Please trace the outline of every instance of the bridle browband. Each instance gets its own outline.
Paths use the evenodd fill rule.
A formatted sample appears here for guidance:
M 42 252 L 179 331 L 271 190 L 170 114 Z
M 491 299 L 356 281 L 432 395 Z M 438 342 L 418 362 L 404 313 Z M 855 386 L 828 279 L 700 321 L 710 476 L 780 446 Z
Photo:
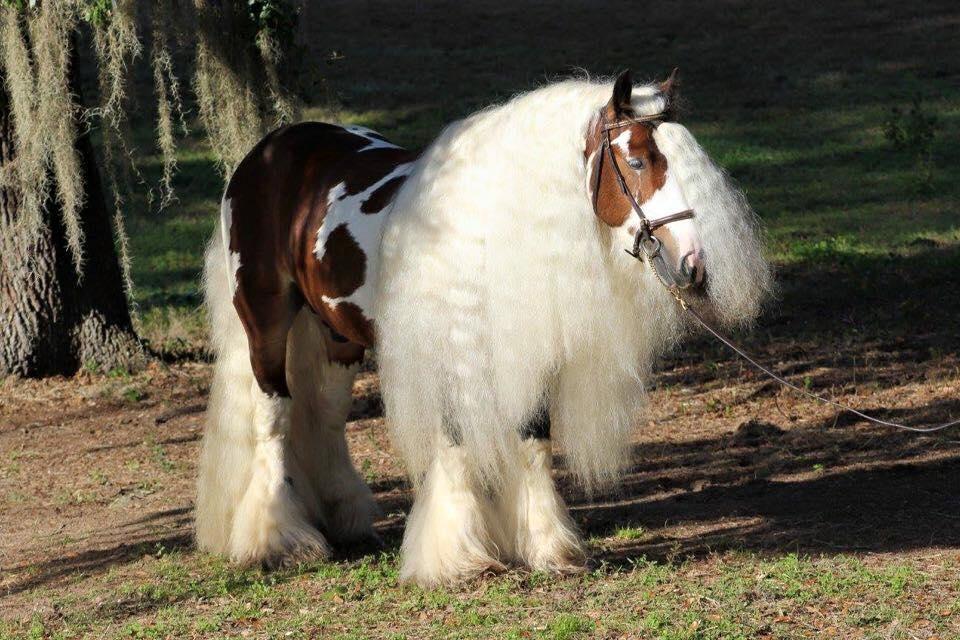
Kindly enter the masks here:
M 687 209 L 653 220 L 648 218 L 634 195 L 629 188 L 612 151 L 611 131 L 617 129 L 642 123 L 653 123 L 654 127 L 662 121 L 665 114 L 661 113 L 640 116 L 606 123 L 601 112 L 600 119 L 603 136 L 601 154 L 597 164 L 597 174 L 593 197 L 594 210 L 596 210 L 605 153 L 609 160 L 619 187 L 640 220 L 639 228 L 635 235 L 632 250 L 625 250 L 628 254 L 639 260 L 647 262 L 662 284 L 671 290 L 684 289 L 690 286 L 689 282 L 673 277 L 673 270 L 668 267 L 662 255 L 662 242 L 652 233 L 657 229 L 676 221 L 695 218 L 694 209 Z
M 597 169 L 597 177 L 594 193 L 594 208 L 596 209 L 604 151 L 609 159 L 620 188 L 641 220 L 641 226 L 635 237 L 633 251 L 626 250 L 632 256 L 647 263 L 657 278 L 673 297 L 683 311 L 693 318 L 698 324 L 754 367 L 777 382 L 810 398 L 842 410 L 848 411 L 863 419 L 876 424 L 919 433 L 931 433 L 960 425 L 960 419 L 928 427 L 916 427 L 874 417 L 842 403 L 823 397 L 793 383 L 758 362 L 735 343 L 713 327 L 681 295 L 681 290 L 688 287 L 689 283 L 677 282 L 672 275 L 661 254 L 661 243 L 651 232 L 674 221 L 694 218 L 694 211 L 690 209 L 681 211 L 650 222 L 629 189 L 612 152 L 610 131 L 635 124 L 649 122 L 659 123 L 665 114 L 659 113 L 610 123 L 604 122 L 601 114 L 601 129 L 605 135 L 602 144 L 605 148 L 601 153 Z

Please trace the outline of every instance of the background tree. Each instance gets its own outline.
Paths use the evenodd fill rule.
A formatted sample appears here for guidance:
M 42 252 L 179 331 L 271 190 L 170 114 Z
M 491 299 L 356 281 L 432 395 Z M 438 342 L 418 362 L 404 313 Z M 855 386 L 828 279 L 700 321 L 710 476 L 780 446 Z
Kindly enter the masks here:
M 176 60 L 188 61 L 199 120 L 225 174 L 269 128 L 296 118 L 300 105 L 288 88 L 295 73 L 290 64 L 298 6 L 282 0 L 156 0 L 146 3 L 129 0 L 0 0 L 0 319 L 0 374 L 31 376 L 72 373 L 82 366 L 131 369 L 142 365 L 149 355 L 134 331 L 130 302 L 132 289 L 123 214 L 132 188 L 148 188 L 137 170 L 130 135 L 128 90 L 139 75 L 150 73 L 156 121 L 156 143 L 163 157 L 163 175 L 152 199 L 161 208 L 171 201 L 177 136 L 187 134 L 189 115 Z M 94 99 L 87 105 L 81 71 L 95 67 L 98 78 Z

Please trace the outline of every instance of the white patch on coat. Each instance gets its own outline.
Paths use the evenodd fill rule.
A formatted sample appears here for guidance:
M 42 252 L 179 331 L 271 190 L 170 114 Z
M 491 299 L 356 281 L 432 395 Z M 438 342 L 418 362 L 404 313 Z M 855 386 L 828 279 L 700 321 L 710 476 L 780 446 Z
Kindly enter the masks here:
M 224 253 L 227 263 L 227 272 L 230 283 L 231 292 L 235 294 L 238 283 L 236 275 L 241 265 L 240 253 L 229 249 L 232 224 L 232 206 L 231 199 L 224 196 L 221 205 L 221 230 Z
M 372 309 L 376 288 L 376 275 L 379 269 L 380 247 L 383 226 L 392 203 L 388 204 L 386 208 L 376 213 L 365 213 L 361 211 L 362 205 L 382 186 L 395 178 L 408 175 L 413 167 L 413 163 L 406 163 L 397 166 L 389 173 L 363 191 L 353 195 L 346 195 L 346 184 L 342 182 L 331 189 L 327 198 L 327 212 L 318 232 L 314 252 L 318 260 L 322 260 L 329 235 L 338 227 L 345 224 L 349 233 L 357 243 L 366 258 L 364 281 L 359 288 L 347 296 L 334 298 L 325 296 L 321 299 L 333 309 L 341 302 L 350 302 L 358 306 L 368 319 L 372 319 Z
M 679 183 L 668 169 L 665 175 L 664 183 L 648 200 L 641 202 L 642 207 L 647 218 L 652 222 L 689 208 L 688 204 Z
M 343 127 L 347 131 L 355 135 L 362 137 L 368 141 L 368 145 L 358 150 L 358 152 L 368 151 L 373 149 L 386 148 L 398 149 L 399 147 L 381 138 L 380 134 L 369 128 L 358 125 L 348 125 Z
M 675 175 L 668 170 L 665 176 L 665 181 L 662 187 L 655 192 L 652 197 L 641 205 L 646 216 L 652 222 L 673 214 L 690 208 L 687 200 Z M 678 254 L 677 259 L 681 258 L 690 254 L 697 256 L 701 254 L 703 247 L 693 219 L 687 219 L 671 222 L 665 227 L 673 237 L 677 246 Z
M 619 147 L 624 157 L 629 159 L 630 157 L 629 143 L 631 138 L 632 133 L 630 128 L 626 128 L 624 131 L 612 140 L 612 144 Z

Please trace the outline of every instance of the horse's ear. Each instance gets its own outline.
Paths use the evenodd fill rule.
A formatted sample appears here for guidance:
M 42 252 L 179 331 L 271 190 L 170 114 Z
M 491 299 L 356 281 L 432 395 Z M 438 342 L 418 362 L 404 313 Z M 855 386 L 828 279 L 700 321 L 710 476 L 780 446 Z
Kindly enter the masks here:
M 608 109 L 614 117 L 618 117 L 624 114 L 630 114 L 632 110 L 631 106 L 632 86 L 632 82 L 629 68 L 620 73 L 615 82 L 611 99 L 608 105 Z
M 673 103 L 678 94 L 679 83 L 678 74 L 678 68 L 675 67 L 667 79 L 660 83 L 659 90 L 667 99 L 668 106 Z

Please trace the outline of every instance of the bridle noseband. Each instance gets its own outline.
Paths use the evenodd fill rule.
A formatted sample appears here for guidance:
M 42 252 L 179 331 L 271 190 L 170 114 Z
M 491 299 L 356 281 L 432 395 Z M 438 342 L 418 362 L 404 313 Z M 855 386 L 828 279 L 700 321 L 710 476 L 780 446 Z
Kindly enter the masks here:
M 641 221 L 641 226 L 635 237 L 633 251 L 626 250 L 630 255 L 648 264 L 657 278 L 667 289 L 683 310 L 708 332 L 757 369 L 774 380 L 810 398 L 853 414 L 872 423 L 919 433 L 931 433 L 960 425 L 960 419 L 928 427 L 916 427 L 873 417 L 850 406 L 824 397 L 794 383 L 761 364 L 749 355 L 739 346 L 716 329 L 680 295 L 682 290 L 690 286 L 689 282 L 678 282 L 671 275 L 661 253 L 661 242 L 651 233 L 656 229 L 674 221 L 694 218 L 694 212 L 690 209 L 678 212 L 653 221 L 648 219 L 634 196 L 627 187 L 625 179 L 616 162 L 611 147 L 610 131 L 637 123 L 661 121 L 664 114 L 660 113 L 606 124 L 601 114 L 602 130 L 604 134 L 603 147 L 597 168 L 597 177 L 594 193 L 594 208 L 596 209 L 604 151 L 609 159 L 621 190 L 628 199 Z
M 670 289 L 684 289 L 690 286 L 690 282 L 684 282 L 674 278 L 662 256 L 662 242 L 652 233 L 657 229 L 676 221 L 695 218 L 693 209 L 687 209 L 653 220 L 648 218 L 634 195 L 627 186 L 625 178 L 616 161 L 612 148 L 611 131 L 641 123 L 653 123 L 654 128 L 664 118 L 664 112 L 608 123 L 600 116 L 601 128 L 603 135 L 601 154 L 598 162 L 596 182 L 594 190 L 594 208 L 596 209 L 605 154 L 609 160 L 620 189 L 640 219 L 640 226 L 634 237 L 633 250 L 625 250 L 628 254 L 641 261 L 646 261 L 663 284 Z

